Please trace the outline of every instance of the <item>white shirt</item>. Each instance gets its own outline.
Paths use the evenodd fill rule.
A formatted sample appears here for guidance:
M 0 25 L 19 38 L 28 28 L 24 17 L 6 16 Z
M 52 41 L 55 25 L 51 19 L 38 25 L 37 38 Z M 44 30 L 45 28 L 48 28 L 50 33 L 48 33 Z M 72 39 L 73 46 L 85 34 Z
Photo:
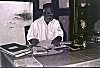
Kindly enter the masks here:
M 38 41 L 47 40 L 52 40 L 58 36 L 61 36 L 63 40 L 63 30 L 61 28 L 60 24 L 58 20 L 54 19 L 50 22 L 49 22 L 48 26 L 44 20 L 44 16 L 43 16 L 33 22 L 30 27 L 28 31 L 27 37 L 27 41 L 28 40 L 35 38 L 40 40 Z

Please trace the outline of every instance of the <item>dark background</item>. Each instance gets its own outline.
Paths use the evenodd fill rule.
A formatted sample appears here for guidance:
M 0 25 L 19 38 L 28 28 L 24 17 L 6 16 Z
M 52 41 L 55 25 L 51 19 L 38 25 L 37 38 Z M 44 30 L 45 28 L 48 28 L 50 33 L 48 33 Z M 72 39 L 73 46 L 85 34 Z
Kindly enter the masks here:
M 73 35 L 76 34 L 77 34 L 81 27 L 80 26 L 80 20 L 84 20 L 86 22 L 87 26 L 88 33 L 87 31 L 87 33 L 91 35 L 92 34 L 93 36 L 94 32 L 94 25 L 99 19 L 100 21 L 100 0 L 70 0 L 70 37 L 72 41 L 73 39 Z M 86 2 L 87 4 L 87 6 L 83 8 L 82 8 L 80 4 L 83 2 Z

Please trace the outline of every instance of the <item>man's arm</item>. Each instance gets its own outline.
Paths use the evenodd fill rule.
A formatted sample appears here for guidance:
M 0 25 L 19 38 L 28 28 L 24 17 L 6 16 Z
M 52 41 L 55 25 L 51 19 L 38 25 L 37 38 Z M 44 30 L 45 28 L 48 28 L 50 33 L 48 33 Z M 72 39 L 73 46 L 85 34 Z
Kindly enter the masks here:
M 34 46 L 38 44 L 39 40 L 37 38 L 36 40 L 37 30 L 34 28 L 36 27 L 36 23 L 34 22 L 33 22 L 30 27 L 28 31 L 27 38 L 28 42 L 30 42 L 33 46 L 34 44 Z
M 36 46 L 39 42 L 39 40 L 34 38 L 34 39 L 27 40 L 34 46 Z
M 63 41 L 63 30 L 61 28 L 59 21 L 57 21 L 55 27 L 55 38 L 52 40 L 51 44 L 53 44 L 57 46 L 58 44 L 59 46 L 60 41 Z
M 61 36 L 57 36 L 56 38 L 52 40 L 51 44 L 53 44 L 55 46 L 59 46 L 59 44 L 62 39 L 62 37 Z
M 63 41 L 63 31 L 60 25 L 60 23 L 61 22 L 57 21 L 55 27 L 55 37 L 60 36 L 61 36 L 62 39 L 60 40 Z

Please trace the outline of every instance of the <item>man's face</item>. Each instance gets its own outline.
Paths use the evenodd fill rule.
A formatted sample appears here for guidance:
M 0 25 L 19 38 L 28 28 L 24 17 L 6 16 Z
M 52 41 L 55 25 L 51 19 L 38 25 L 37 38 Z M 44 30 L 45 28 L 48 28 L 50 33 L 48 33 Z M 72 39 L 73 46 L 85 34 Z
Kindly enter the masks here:
M 45 21 L 49 23 L 49 22 L 53 20 L 54 15 L 53 10 L 49 7 L 45 9 L 44 16 Z

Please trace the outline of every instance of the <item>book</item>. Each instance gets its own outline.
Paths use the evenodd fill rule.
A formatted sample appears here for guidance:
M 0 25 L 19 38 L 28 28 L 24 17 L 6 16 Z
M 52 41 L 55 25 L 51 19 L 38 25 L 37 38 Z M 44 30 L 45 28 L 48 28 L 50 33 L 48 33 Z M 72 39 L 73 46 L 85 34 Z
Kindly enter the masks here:
M 52 44 L 51 45 L 51 40 L 43 40 L 42 42 L 41 40 L 37 46 L 44 47 L 42 48 L 48 49 L 52 49 L 53 48 L 54 49 L 66 47 L 67 44 L 71 44 L 71 42 L 60 42 L 60 46 L 57 47 Z M 65 45 L 65 46 L 64 47 L 64 45 Z
M 15 43 L 10 43 L 12 44 L 1 45 L 0 47 L 0 51 L 4 53 L 18 57 L 29 53 L 31 52 L 29 48 L 26 46 Z
M 36 46 L 38 47 L 33 47 L 33 54 L 36 55 L 40 55 L 38 56 L 43 55 L 48 55 L 57 54 L 63 52 L 63 49 L 66 48 L 66 45 L 54 46 L 55 45 L 51 44 L 51 40 L 43 40 L 41 41 L 40 41 L 38 45 Z M 68 44 L 69 44 L 69 43 L 68 42 Z
M 55 45 L 51 44 L 51 40 L 44 40 L 40 41 L 38 45 L 36 45 L 42 47 L 46 49 L 53 48 L 54 46 Z

